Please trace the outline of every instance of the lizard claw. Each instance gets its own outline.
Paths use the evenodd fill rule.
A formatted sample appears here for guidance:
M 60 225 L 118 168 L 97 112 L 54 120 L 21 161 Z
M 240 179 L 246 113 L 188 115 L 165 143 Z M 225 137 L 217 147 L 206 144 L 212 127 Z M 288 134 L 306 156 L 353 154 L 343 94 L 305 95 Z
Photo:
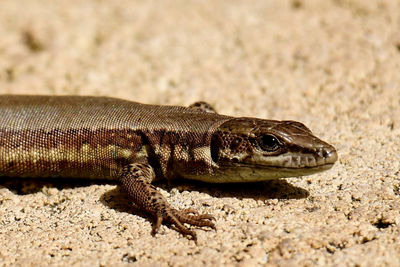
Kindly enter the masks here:
M 185 223 L 193 226 L 204 227 L 209 227 L 216 230 L 215 224 L 210 220 L 215 220 L 215 217 L 209 214 L 200 214 L 193 209 L 186 209 L 181 211 L 168 207 L 164 207 L 165 209 L 162 213 L 157 213 L 156 217 L 156 221 L 153 227 L 152 234 L 155 235 L 160 227 L 163 221 L 167 221 L 171 223 L 175 226 L 177 230 L 185 236 L 191 236 L 194 241 L 196 241 L 197 237 L 196 233 L 188 228 L 184 225 Z M 195 214 L 191 216 L 189 213 Z
M 192 218 L 199 220 L 199 219 L 202 220 L 202 219 L 213 220 L 215 221 L 216 220 L 214 216 L 210 214 L 199 214 L 199 212 L 192 208 L 188 208 L 181 211 L 180 212 L 185 214 L 186 215 L 191 217 Z M 194 214 L 195 215 L 190 215 L 190 214 Z

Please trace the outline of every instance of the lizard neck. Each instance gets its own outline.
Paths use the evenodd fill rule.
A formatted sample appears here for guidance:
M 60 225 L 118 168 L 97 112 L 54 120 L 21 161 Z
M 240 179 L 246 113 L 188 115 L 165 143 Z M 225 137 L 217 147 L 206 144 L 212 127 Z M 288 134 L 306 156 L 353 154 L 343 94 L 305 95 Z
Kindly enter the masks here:
M 213 134 L 218 127 L 230 118 L 224 116 L 219 120 L 215 120 L 209 124 L 209 127 L 201 131 L 198 129 L 205 128 L 193 126 L 193 128 L 177 130 L 173 131 L 160 129 L 147 134 L 145 138 L 147 139 L 148 147 L 147 151 L 149 162 L 156 170 L 158 177 L 162 177 L 171 180 L 180 177 L 198 180 L 203 180 L 198 177 L 208 176 L 212 175 L 213 171 L 216 166 L 212 159 L 211 152 L 211 141 Z

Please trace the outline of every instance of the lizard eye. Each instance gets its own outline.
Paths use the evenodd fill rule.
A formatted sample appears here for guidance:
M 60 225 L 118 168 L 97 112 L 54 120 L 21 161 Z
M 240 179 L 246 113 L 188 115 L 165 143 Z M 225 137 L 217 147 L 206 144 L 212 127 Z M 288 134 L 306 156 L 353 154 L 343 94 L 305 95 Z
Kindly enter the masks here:
M 279 142 L 275 136 L 271 135 L 263 135 L 259 140 L 259 144 L 262 149 L 269 152 L 276 151 L 279 147 Z

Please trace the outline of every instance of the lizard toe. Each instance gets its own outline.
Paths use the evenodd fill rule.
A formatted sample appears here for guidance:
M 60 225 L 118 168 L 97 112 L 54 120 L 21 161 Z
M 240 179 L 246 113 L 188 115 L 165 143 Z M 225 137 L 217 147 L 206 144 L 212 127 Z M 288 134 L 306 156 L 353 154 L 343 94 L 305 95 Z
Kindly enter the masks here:
M 215 220 L 214 216 L 210 215 L 211 214 L 206 214 L 190 215 L 184 212 L 176 210 L 174 210 L 174 214 L 175 216 L 180 222 L 189 224 L 189 225 L 201 227 L 209 227 L 213 229 L 215 229 L 215 225 L 214 224 L 211 220 Z

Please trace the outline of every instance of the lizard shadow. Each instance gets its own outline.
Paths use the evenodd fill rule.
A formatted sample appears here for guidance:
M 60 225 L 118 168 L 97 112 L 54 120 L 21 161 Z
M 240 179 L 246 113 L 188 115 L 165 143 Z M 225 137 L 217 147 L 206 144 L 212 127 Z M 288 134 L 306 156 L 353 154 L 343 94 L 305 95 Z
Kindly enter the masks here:
M 213 197 L 221 198 L 222 197 L 234 197 L 239 199 L 252 198 L 257 200 L 280 199 L 299 199 L 308 197 L 310 193 L 306 190 L 288 183 L 285 179 L 279 179 L 262 182 L 252 183 L 239 183 L 213 184 L 194 181 L 187 181 L 177 180 L 170 184 L 163 182 L 158 182 L 154 185 L 170 192 L 173 188 L 177 188 L 179 192 L 186 191 L 193 191 L 204 192 Z M 36 193 L 40 191 L 45 187 L 52 188 L 56 188 L 59 190 L 96 185 L 117 184 L 116 181 L 84 179 L 41 178 L 41 179 L 30 178 L 18 179 L 1 177 L 0 188 L 4 187 L 19 195 L 24 195 Z M 125 194 L 124 192 L 120 191 L 120 194 Z
M 175 187 L 179 192 L 186 191 L 202 192 L 216 198 L 236 198 L 240 200 L 248 198 L 258 200 L 281 199 L 300 199 L 309 197 L 309 191 L 293 185 L 282 179 L 256 183 L 232 184 L 212 184 L 193 181 L 183 181 L 179 180 L 171 184 L 164 182 L 157 182 L 156 186 L 166 191 L 170 192 Z M 6 178 L 2 177 L 0 184 L 0 188 L 6 187 L 15 194 L 22 195 L 33 194 L 39 192 L 45 188 L 56 188 L 59 190 L 83 187 L 87 187 L 91 185 L 108 185 L 106 184 L 118 185 L 115 181 L 83 179 L 55 179 L 49 178 L 43 179 L 28 178 L 20 179 Z M 126 194 L 119 186 L 114 189 L 109 190 L 101 195 L 100 202 L 104 205 L 119 212 L 124 212 L 150 219 L 149 215 L 135 206 Z M 206 200 L 202 205 L 209 205 Z
M 192 184 L 184 184 L 185 190 L 194 191 L 200 191 L 205 192 L 214 197 L 220 198 L 223 197 L 233 197 L 242 200 L 242 199 L 251 198 L 257 200 L 282 199 L 300 199 L 309 197 L 309 192 L 302 188 L 292 185 L 282 178 L 268 181 L 251 183 L 242 183 L 212 184 L 212 185 L 194 181 Z
M 86 187 L 92 185 L 117 184 L 113 181 L 102 180 L 82 179 L 78 179 L 56 178 L 58 179 L 50 178 L 39 178 L 41 179 L 33 178 L 28 178 L 18 179 L 6 177 L 1 177 L 0 188 L 6 188 L 18 195 L 24 195 L 33 194 L 42 191 L 44 187 L 51 188 L 57 188 L 58 190 L 78 188 L 79 187 Z
M 166 191 L 170 192 L 172 188 L 177 188 L 180 194 L 183 191 L 192 191 L 203 192 L 215 198 L 236 198 L 240 200 L 248 198 L 258 200 L 281 199 L 299 199 L 306 198 L 310 195 L 308 191 L 299 187 L 294 186 L 282 179 L 256 183 L 236 184 L 211 184 L 194 181 L 177 181 L 170 185 L 164 182 L 159 182 L 155 185 Z M 149 215 L 142 211 L 135 206 L 124 191 L 119 187 L 105 192 L 101 197 L 100 201 L 105 205 L 120 212 L 125 212 L 145 217 Z M 207 203 L 203 203 L 203 205 L 208 205 Z

